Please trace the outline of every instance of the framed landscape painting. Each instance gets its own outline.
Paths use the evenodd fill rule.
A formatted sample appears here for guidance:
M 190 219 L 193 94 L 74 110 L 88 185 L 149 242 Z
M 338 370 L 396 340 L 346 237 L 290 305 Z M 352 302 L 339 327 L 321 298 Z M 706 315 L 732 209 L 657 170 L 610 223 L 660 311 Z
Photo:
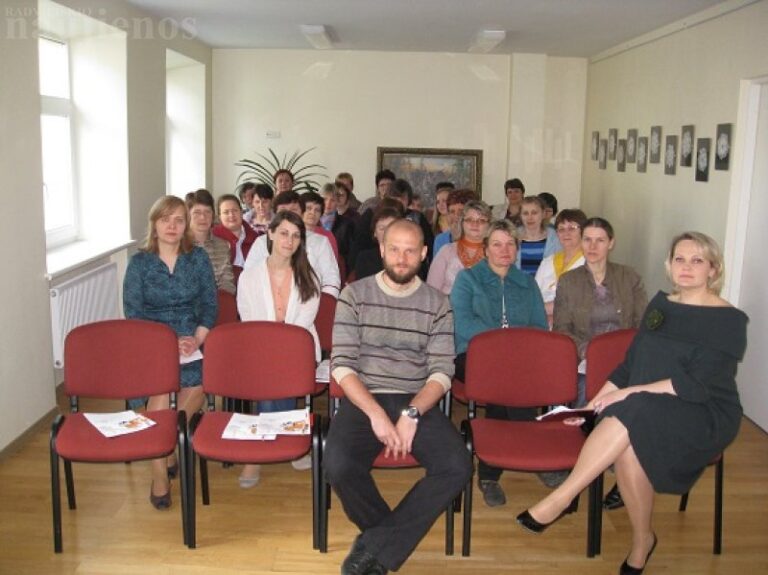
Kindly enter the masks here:
M 456 188 L 469 188 L 477 193 L 478 198 L 482 198 L 482 150 L 457 149 L 377 147 L 377 170 L 388 169 L 393 171 L 397 178 L 406 179 L 411 185 L 415 193 L 420 194 L 424 207 L 433 207 L 435 200 L 434 195 L 436 183 L 447 181 L 452 182 Z

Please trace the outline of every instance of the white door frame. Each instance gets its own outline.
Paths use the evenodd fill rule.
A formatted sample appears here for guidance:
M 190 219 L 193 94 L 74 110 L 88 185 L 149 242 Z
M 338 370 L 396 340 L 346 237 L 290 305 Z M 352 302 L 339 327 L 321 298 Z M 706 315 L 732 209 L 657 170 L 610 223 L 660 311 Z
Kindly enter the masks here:
M 733 305 L 738 306 L 741 292 L 741 281 L 743 273 L 743 265 L 753 178 L 761 91 L 768 88 L 768 76 L 741 80 L 736 133 L 731 142 L 733 151 L 732 164 L 733 174 L 730 190 L 724 250 L 724 257 L 726 264 L 726 272 L 724 295 Z

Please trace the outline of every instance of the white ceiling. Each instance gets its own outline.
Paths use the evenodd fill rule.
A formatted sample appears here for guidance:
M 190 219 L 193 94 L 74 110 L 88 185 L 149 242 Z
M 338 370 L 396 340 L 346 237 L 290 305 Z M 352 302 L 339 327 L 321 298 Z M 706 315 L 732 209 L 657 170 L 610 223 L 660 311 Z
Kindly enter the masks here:
M 428 52 L 466 52 L 481 30 L 505 30 L 507 38 L 492 53 L 542 53 L 554 56 L 589 57 L 629 40 L 722 2 L 718 0 L 211 0 L 127 0 L 132 4 L 159 18 L 171 18 L 205 43 L 216 48 L 247 48 L 312 49 L 298 28 L 302 24 L 326 25 L 337 50 L 423 51 Z

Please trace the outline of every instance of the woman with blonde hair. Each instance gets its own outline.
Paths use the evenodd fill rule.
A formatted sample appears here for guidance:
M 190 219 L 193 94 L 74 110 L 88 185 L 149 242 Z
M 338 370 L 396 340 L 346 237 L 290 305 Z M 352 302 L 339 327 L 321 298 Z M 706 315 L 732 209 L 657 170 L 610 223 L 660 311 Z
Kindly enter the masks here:
M 166 196 L 156 201 L 150 210 L 148 230 L 144 247 L 131 258 L 126 271 L 123 290 L 124 312 L 126 318 L 154 321 L 168 325 L 177 333 L 181 360 L 190 359 L 201 347 L 215 322 L 217 311 L 217 296 L 213 269 L 205 250 L 195 245 L 190 232 L 188 211 L 183 200 L 174 196 Z M 180 369 L 180 390 L 177 405 L 190 416 L 203 405 L 202 380 L 202 360 L 184 362 Z M 171 504 L 169 480 L 178 474 L 178 463 L 164 459 L 153 460 L 150 500 L 156 509 L 168 509 Z M 164 395 L 149 398 L 147 406 L 149 410 L 168 409 L 169 397 Z M 145 398 L 138 398 L 130 403 L 135 406 L 143 404 Z
M 735 380 L 738 363 L 745 352 L 747 316 L 719 296 L 723 278 L 723 262 L 721 252 L 715 241 L 700 232 L 686 232 L 673 239 L 665 264 L 674 290 L 670 293 L 659 292 L 648 305 L 638 334 L 631 345 L 623 363 L 617 367 L 589 405 L 598 415 L 598 423 L 586 441 L 572 472 L 562 485 L 545 498 L 518 516 L 517 520 L 526 529 L 539 534 L 562 516 L 569 503 L 597 476 L 613 463 L 632 529 L 632 542 L 630 552 L 620 568 L 620 575 L 637 575 L 642 573 L 658 542 L 651 523 L 655 492 L 681 494 L 688 492 L 708 464 L 736 438 L 743 413 Z M 566 424 L 578 425 L 584 421 L 575 417 Z

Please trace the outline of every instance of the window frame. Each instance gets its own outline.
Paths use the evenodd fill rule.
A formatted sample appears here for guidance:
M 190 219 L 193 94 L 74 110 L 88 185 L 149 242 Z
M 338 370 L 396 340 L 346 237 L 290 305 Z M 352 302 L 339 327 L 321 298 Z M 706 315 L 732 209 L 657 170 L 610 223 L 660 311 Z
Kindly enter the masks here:
M 39 42 L 45 41 L 59 43 L 66 47 L 68 82 L 66 97 L 58 96 L 40 95 L 40 106 L 41 140 L 43 116 L 63 117 L 69 119 L 69 145 L 70 153 L 69 164 L 70 176 L 70 201 L 72 208 L 72 217 L 70 223 L 49 229 L 44 222 L 47 249 L 78 241 L 80 233 L 80 206 L 78 188 L 76 147 L 75 135 L 74 106 L 72 100 L 71 54 L 69 42 L 53 34 L 40 32 Z M 46 202 L 46 184 L 43 180 L 42 185 L 43 201 Z M 45 162 L 42 156 L 40 162 Z

